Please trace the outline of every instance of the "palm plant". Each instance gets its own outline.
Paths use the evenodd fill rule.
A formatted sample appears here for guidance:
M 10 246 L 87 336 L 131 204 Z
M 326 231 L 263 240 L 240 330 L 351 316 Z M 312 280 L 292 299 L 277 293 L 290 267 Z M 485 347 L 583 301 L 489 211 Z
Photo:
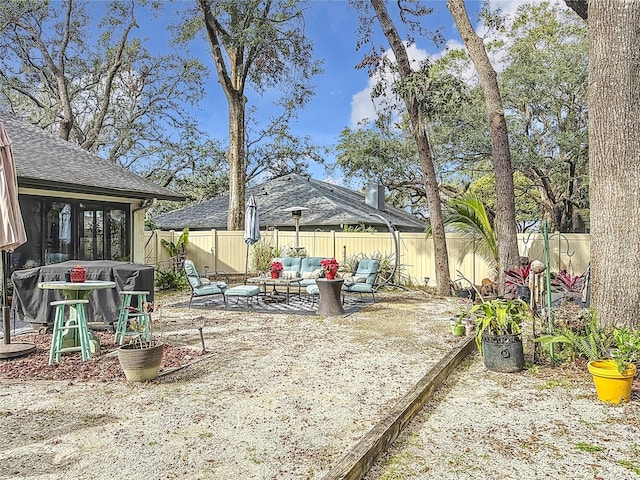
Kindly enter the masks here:
M 443 223 L 451 230 L 462 235 L 466 242 L 458 254 L 464 256 L 470 252 L 481 256 L 493 269 L 497 268 L 498 263 L 498 248 L 497 239 L 493 227 L 493 219 L 488 213 L 482 201 L 470 195 L 466 195 L 450 199 L 443 214 Z M 430 227 L 427 227 L 427 236 L 431 235 Z

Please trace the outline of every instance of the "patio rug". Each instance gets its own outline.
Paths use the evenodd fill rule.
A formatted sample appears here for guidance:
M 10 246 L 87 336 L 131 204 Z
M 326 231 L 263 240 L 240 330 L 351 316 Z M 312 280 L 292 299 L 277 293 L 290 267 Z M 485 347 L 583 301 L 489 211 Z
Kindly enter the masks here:
M 228 307 L 225 307 L 224 303 L 219 295 L 211 297 L 194 298 L 191 305 L 193 309 L 209 310 L 244 311 L 262 313 L 279 313 L 303 315 L 316 315 L 318 305 L 317 298 L 314 304 L 309 296 L 303 295 L 299 297 L 297 294 L 292 294 L 289 303 L 285 303 L 284 298 L 278 298 L 277 301 L 271 301 L 268 294 L 266 298 L 262 295 L 259 296 L 257 302 L 255 296 L 247 305 L 246 298 L 238 298 L 236 304 L 236 298 L 227 298 Z M 373 303 L 371 296 L 365 297 L 361 299 L 358 295 L 348 295 L 343 306 L 346 316 L 356 312 L 365 306 Z M 189 303 L 188 300 L 172 304 L 173 307 L 188 308 Z M 380 300 L 376 299 L 376 303 Z

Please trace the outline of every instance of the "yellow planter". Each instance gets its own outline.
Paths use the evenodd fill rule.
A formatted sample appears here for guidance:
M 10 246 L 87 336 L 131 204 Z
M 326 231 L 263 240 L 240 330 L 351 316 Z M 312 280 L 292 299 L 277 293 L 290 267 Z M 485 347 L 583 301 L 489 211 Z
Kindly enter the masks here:
M 633 379 L 636 373 L 636 365 L 630 364 L 621 374 L 618 370 L 615 361 L 611 360 L 599 360 L 588 362 L 588 369 L 593 377 L 598 397 L 601 401 L 614 404 L 625 403 L 630 401 L 631 392 Z

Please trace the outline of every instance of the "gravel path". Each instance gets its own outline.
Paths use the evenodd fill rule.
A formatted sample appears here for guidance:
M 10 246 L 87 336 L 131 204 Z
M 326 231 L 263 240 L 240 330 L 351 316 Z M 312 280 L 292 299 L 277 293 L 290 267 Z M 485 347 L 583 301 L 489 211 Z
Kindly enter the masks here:
M 380 301 L 344 318 L 197 310 L 205 316 L 203 329 L 208 356 L 194 355 L 198 362 L 149 384 L 129 384 L 121 380 L 112 382 L 0 380 L 0 479 L 208 479 L 320 479 L 458 340 L 449 334 L 448 319 L 455 311 L 455 299 L 438 299 L 421 292 L 383 294 Z M 391 453 L 369 473 L 369 480 L 424 478 L 591 478 L 620 479 L 633 478 L 640 454 L 639 401 L 618 408 L 599 404 L 585 372 L 539 369 L 508 375 L 486 372 L 476 355 L 455 374 L 405 432 Z M 165 337 L 174 345 L 201 351 L 200 337 L 192 322 L 194 310 L 163 306 Z

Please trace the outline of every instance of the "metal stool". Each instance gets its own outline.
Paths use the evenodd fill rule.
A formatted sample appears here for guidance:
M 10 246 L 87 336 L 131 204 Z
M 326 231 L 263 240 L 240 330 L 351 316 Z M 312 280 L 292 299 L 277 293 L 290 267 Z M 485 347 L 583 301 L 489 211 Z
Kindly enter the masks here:
M 144 335 L 147 342 L 150 342 L 150 314 L 144 311 L 144 306 L 147 302 L 147 295 L 149 295 L 149 291 L 122 291 L 118 293 L 121 297 L 121 304 L 113 342 L 123 345 L 126 336 L 140 336 Z M 127 331 L 127 325 L 130 318 L 138 318 L 138 328 L 136 332 Z M 131 307 L 132 297 L 136 297 L 138 307 Z
M 82 360 L 85 361 L 91 357 L 91 350 L 88 327 L 84 307 L 84 305 L 90 302 L 86 299 L 72 299 L 51 302 L 50 305 L 55 307 L 55 316 L 49 360 L 49 365 L 60 361 L 61 353 L 72 351 L 80 351 L 82 355 Z M 80 345 L 68 347 L 63 347 L 63 333 L 70 330 L 77 330 Z M 69 320 L 65 325 L 65 306 L 70 306 L 70 312 L 75 309 L 75 319 L 71 315 Z

